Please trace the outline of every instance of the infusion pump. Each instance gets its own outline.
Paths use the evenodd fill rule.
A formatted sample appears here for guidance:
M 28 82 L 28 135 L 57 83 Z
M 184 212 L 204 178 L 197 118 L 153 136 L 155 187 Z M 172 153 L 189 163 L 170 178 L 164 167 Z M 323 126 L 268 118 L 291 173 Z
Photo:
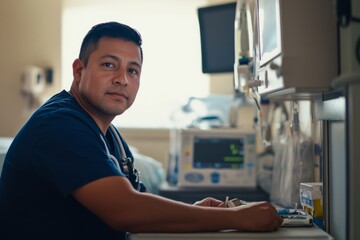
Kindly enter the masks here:
M 255 131 L 251 130 L 241 130 L 233 128 L 217 128 L 204 130 L 198 129 L 183 129 L 178 133 L 180 146 L 180 150 L 178 166 L 178 187 L 237 187 L 256 188 L 256 166 L 255 162 L 256 156 L 256 144 Z

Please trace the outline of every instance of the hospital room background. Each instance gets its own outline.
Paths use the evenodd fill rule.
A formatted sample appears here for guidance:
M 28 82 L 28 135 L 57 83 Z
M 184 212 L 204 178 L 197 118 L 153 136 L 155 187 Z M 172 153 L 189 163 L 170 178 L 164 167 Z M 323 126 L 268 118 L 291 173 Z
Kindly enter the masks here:
M 286 144 L 295 140 L 291 137 L 294 124 L 299 124 L 301 140 L 302 168 L 302 178 L 305 182 L 322 183 L 326 177 L 332 178 L 323 173 L 324 124 L 329 124 L 314 118 L 320 116 L 314 111 L 324 108 L 307 99 L 258 101 L 247 99 L 239 103 L 234 93 L 234 72 L 203 73 L 198 8 L 227 4 L 237 2 L 229 0 L 54 0 L 0 0 L 0 27 L 1 31 L 0 44 L 0 143 L 1 165 L 7 148 L 16 134 L 37 107 L 51 96 L 63 89 L 69 89 L 72 79 L 71 63 L 77 56 L 82 39 L 90 27 L 100 22 L 115 21 L 126 23 L 138 30 L 143 36 L 144 63 L 140 89 L 133 107 L 113 122 L 119 129 L 131 147 L 136 158 L 140 159 L 138 167 L 144 172 L 151 171 L 151 175 L 142 174 L 155 194 L 159 193 L 161 184 L 173 181 L 172 156 L 174 141 L 174 128 L 193 126 L 200 119 L 205 120 L 206 126 L 239 128 L 243 126 L 255 132 L 257 160 L 256 165 L 256 187 L 260 192 L 257 200 L 273 200 L 281 204 L 293 207 L 293 200 L 281 195 L 282 188 L 279 170 L 276 166 L 282 157 L 273 152 L 275 147 L 283 156 L 292 153 L 284 148 Z M 44 81 L 39 88 L 23 84 L 27 73 L 31 75 L 35 71 L 42 71 Z M 343 57 L 343 73 L 359 72 L 359 63 L 354 60 L 346 61 L 347 56 Z M 340 236 L 349 236 L 348 227 L 343 227 L 348 230 L 336 230 Z M 354 216 L 341 214 L 342 218 L 353 218 L 346 223 L 354 222 Z M 358 33 L 358 29 L 353 32 L 348 31 L 349 38 Z M 27 92 L 28 88 L 37 91 L 35 96 Z M 344 44 L 353 44 L 352 40 L 345 38 Z M 299 191 L 298 186 L 287 190 L 291 192 Z M 168 196 L 173 197 L 177 194 L 169 191 Z M 353 197 L 343 198 L 349 203 Z M 234 107 L 238 108 L 234 120 Z M 360 181 L 352 179 L 351 185 Z M 278 181 L 278 187 L 270 181 Z M 340 100 L 340 108 L 345 104 Z M 262 113 L 258 112 L 261 104 Z

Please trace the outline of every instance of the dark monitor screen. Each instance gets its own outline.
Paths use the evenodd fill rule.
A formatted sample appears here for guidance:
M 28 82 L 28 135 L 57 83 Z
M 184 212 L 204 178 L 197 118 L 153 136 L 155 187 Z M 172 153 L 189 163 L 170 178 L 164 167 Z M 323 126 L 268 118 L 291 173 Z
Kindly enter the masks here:
M 216 138 L 207 138 L 195 137 L 194 141 L 193 166 L 195 168 L 201 169 L 205 168 L 226 169 L 236 169 L 243 168 L 244 164 L 244 142 L 242 138 L 224 138 L 220 137 Z
M 202 73 L 210 73 L 233 72 L 234 61 L 235 57 L 234 48 L 234 27 L 236 7 L 236 2 L 231 3 L 201 8 L 198 9 L 198 15 L 200 30 L 202 61 Z

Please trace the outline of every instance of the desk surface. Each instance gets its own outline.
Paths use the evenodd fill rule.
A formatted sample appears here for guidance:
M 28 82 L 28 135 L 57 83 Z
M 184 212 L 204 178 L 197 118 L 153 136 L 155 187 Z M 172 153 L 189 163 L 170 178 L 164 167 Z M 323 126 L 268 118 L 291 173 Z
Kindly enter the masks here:
M 265 192 L 259 188 L 254 189 L 250 188 L 246 188 L 212 187 L 214 188 L 207 187 L 179 188 L 175 186 L 172 186 L 164 182 L 159 189 L 159 195 L 171 199 L 188 203 L 193 203 L 206 197 L 212 197 L 216 198 L 220 200 L 224 200 L 227 195 L 230 198 L 236 198 L 250 202 L 255 201 L 269 201 L 269 195 Z
M 239 239 L 244 240 L 249 239 L 253 240 L 258 239 L 279 239 L 283 240 L 290 239 L 288 240 L 301 239 L 309 239 L 318 240 L 322 239 L 333 240 L 331 236 L 319 228 L 314 226 L 315 227 L 283 227 L 278 230 L 274 232 L 258 233 L 243 233 L 231 231 L 224 232 L 204 233 L 154 233 L 132 234 L 130 239 L 133 240 L 172 240 L 181 239 L 192 240 L 219 239 L 217 240 L 226 239 Z

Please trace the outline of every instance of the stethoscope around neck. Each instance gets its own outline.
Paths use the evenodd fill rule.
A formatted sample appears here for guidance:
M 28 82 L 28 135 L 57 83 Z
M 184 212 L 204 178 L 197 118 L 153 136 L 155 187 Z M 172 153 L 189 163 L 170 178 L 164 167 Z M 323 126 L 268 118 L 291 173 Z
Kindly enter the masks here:
M 134 181 L 137 190 L 140 190 L 141 186 L 140 181 L 140 172 L 134 167 L 133 162 L 129 157 L 127 157 L 124 147 L 120 138 L 119 133 L 118 133 L 113 125 L 110 125 L 110 130 L 115 137 L 117 143 L 121 153 L 121 165 L 123 166 L 120 166 L 119 162 L 110 152 L 108 148 L 105 140 L 101 133 L 100 135 L 100 139 L 101 138 L 103 142 L 108 156 L 114 163 L 119 171 L 124 173 L 129 180 L 133 183 Z

